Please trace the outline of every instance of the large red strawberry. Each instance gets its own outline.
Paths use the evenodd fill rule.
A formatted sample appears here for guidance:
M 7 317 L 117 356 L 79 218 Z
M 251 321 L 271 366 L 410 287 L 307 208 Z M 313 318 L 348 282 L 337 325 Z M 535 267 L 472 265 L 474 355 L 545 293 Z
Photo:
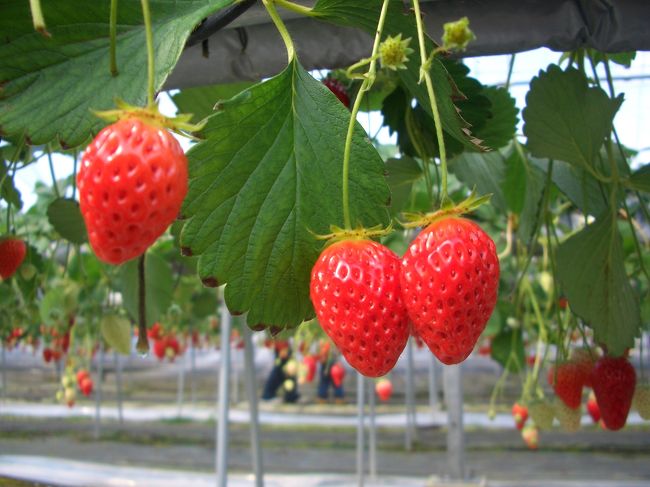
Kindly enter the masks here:
M 186 193 L 188 184 L 187 161 L 179 143 L 167 130 L 147 124 L 136 118 L 120 120 L 100 131 L 85 151 L 77 178 L 80 197 L 80 208 L 86 224 L 91 245 L 97 256 L 107 263 L 120 264 L 143 254 L 167 228 L 177 216 Z
M 350 100 L 346 90 L 342 83 L 338 80 L 334 78 L 328 77 L 322 81 L 325 86 L 330 89 L 334 95 L 338 98 L 341 103 L 348 108 L 350 107 Z
M 553 388 L 556 395 L 571 409 L 576 409 L 580 406 L 582 398 L 582 391 L 585 379 L 584 376 L 584 371 L 580 365 L 572 361 L 568 361 L 557 364 L 557 366 L 550 369 L 548 375 L 548 382 Z
M 312 270 L 311 277 L 310 296 L 321 326 L 339 349 L 350 365 L 365 376 L 374 377 L 383 376 L 393 368 L 405 346 L 409 335 L 409 323 L 401 292 L 399 276 L 399 259 L 391 250 L 371 240 L 357 239 L 336 242 L 323 251 Z
M 24 241 L 15 237 L 8 237 L 0 239 L 0 277 L 3 279 L 8 279 L 15 273 L 22 263 L 25 257 L 27 248 Z
M 632 402 L 636 384 L 636 372 L 626 357 L 618 357 L 604 356 L 595 363 L 592 376 L 593 388 L 603 421 L 608 430 L 619 430 L 625 425 Z
M 444 364 L 455 364 L 464 361 L 472 350 L 483 330 L 496 304 L 499 279 L 499 264 L 494 242 L 479 226 L 470 220 L 454 217 L 445 217 L 432 223 L 419 234 L 411 244 L 402 260 L 400 277 L 405 304 L 417 334 L 422 338 L 434 355 Z

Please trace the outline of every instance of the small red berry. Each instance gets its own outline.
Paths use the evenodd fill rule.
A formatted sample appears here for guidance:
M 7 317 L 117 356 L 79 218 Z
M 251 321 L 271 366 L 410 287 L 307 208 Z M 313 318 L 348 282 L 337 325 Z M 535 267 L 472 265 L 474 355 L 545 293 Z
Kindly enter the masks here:
M 328 77 L 322 81 L 325 86 L 330 89 L 335 96 L 339 99 L 342 104 L 348 108 L 350 107 L 350 100 L 347 91 L 341 82 L 337 79 Z
M 512 415 L 516 425 L 517 429 L 522 430 L 528 418 L 528 408 L 525 406 L 518 403 L 515 403 L 512 408 Z
M 14 237 L 7 237 L 0 240 L 0 277 L 3 279 L 7 279 L 13 276 L 22 263 L 26 255 L 27 247 L 24 241 Z
M 331 366 L 330 372 L 330 376 L 334 385 L 339 388 L 343 383 L 345 375 L 345 368 L 341 364 L 337 362 Z
M 471 352 L 484 329 L 496 304 L 499 280 L 499 263 L 494 242 L 476 223 L 463 218 L 447 217 L 436 221 L 420 232 L 410 245 L 402 260 L 400 277 L 405 304 L 417 335 L 421 337 L 435 356 L 442 362 L 449 365 L 463 362 Z
M 391 381 L 385 378 L 378 380 L 375 386 L 375 391 L 377 395 L 381 401 L 388 401 L 391 396 L 393 391 L 393 387 Z
M 143 254 L 167 228 L 177 216 L 187 191 L 188 181 L 187 160 L 178 142 L 167 130 L 147 124 L 136 118 L 120 120 L 102 130 L 89 145 L 85 151 L 77 178 L 80 198 L 80 209 L 85 221 L 91 246 L 96 254 L 102 261 L 112 264 L 120 264 Z

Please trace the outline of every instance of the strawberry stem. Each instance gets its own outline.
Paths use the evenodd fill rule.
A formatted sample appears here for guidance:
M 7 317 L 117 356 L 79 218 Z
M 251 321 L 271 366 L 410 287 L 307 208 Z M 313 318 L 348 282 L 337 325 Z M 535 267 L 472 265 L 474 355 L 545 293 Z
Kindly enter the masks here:
M 295 49 L 293 41 L 277 11 L 274 4 L 279 3 L 287 9 L 287 5 L 276 1 L 278 0 L 263 0 L 263 3 L 272 20 L 279 32 L 285 44 L 287 51 L 288 60 L 289 64 L 295 57 Z
M 441 172 L 441 196 L 440 200 L 442 208 L 449 203 L 448 190 L 448 175 L 445 144 L 442 129 L 441 121 L 432 80 L 429 71 L 430 65 L 433 59 L 433 55 L 429 60 L 426 51 L 424 35 L 424 31 L 419 3 L 419 0 L 413 0 L 413 5 L 416 21 L 421 62 L 420 75 L 425 81 L 429 97 L 436 130 L 436 135 L 439 149 Z
M 287 10 L 292 11 L 299 14 L 309 16 L 314 16 L 313 10 L 312 8 L 303 6 L 287 0 L 274 0 L 275 3 L 280 6 Z
M 384 0 L 382 5 L 372 52 L 370 59 L 369 67 L 361 86 L 357 94 L 351 113 L 345 142 L 343 158 L 342 185 L 342 198 L 344 222 L 345 229 L 349 230 L 352 228 L 349 205 L 349 170 L 352 140 L 357 115 L 363 98 L 366 92 L 370 89 L 374 82 L 376 73 L 376 67 L 379 47 L 387 12 L 389 0 Z
M 117 30 L 116 26 L 117 18 L 117 8 L 118 0 L 111 0 L 110 11 L 109 29 L 110 41 L 110 71 L 111 75 L 115 77 L 118 73 L 116 57 L 116 40 Z
M 51 34 L 47 30 L 41 6 L 40 0 L 30 0 L 30 6 L 32 17 L 34 29 L 45 37 L 51 37 Z
M 147 53 L 148 83 L 147 89 L 148 101 L 148 106 L 151 107 L 154 105 L 154 94 L 155 96 L 154 79 L 155 75 L 154 68 L 155 67 L 154 63 L 155 55 L 153 43 L 153 35 L 150 10 L 148 0 L 141 0 L 142 10 L 145 27 Z
M 146 294 L 145 271 L 145 260 L 146 252 L 139 257 L 138 264 L 138 333 L 138 339 L 136 347 L 139 353 L 144 354 L 148 352 L 149 346 L 147 335 L 146 314 Z

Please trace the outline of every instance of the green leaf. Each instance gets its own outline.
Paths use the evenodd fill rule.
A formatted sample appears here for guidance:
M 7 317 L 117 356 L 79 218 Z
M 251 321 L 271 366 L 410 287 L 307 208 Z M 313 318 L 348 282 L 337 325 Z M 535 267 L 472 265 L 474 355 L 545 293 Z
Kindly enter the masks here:
M 517 372 L 522 371 L 525 367 L 525 351 L 522 337 L 522 333 L 520 329 L 504 328 L 493 338 L 491 345 L 491 357 L 505 368 L 512 372 Z
M 533 78 L 526 99 L 526 107 L 523 111 L 524 124 L 524 133 L 528 139 L 527 144 L 532 156 L 563 160 L 579 168 L 594 167 L 598 154 L 606 136 L 611 132 L 613 119 L 623 100 L 622 95 L 613 100 L 600 88 L 588 86 L 587 79 L 584 74 L 573 68 L 564 71 L 555 65 L 550 65 L 546 71 L 540 71 L 539 75 Z
M 480 147 L 480 141 L 468 135 L 469 124 L 460 116 L 452 100 L 452 95 L 462 100 L 463 96 L 458 90 L 442 62 L 436 56 L 431 63 L 431 76 L 436 92 L 436 98 L 444 132 L 468 149 L 475 150 Z M 318 0 L 312 9 L 312 13 L 317 19 L 344 26 L 363 29 L 371 35 L 375 34 L 381 8 L 381 2 L 374 0 Z M 405 11 L 401 2 L 389 2 L 384 31 L 384 37 L 401 33 L 403 38 L 411 38 L 415 48 L 417 40 L 417 33 L 414 15 L 409 11 Z M 396 72 L 403 84 L 418 101 L 430 116 L 432 116 L 427 91 L 423 83 L 419 83 L 420 57 L 416 48 L 406 64 L 407 69 Z M 426 44 L 427 52 L 431 52 L 436 45 L 427 37 Z
M 196 318 L 201 319 L 217 313 L 218 309 L 218 293 L 210 289 L 202 289 L 199 293 L 194 293 L 191 297 L 192 309 L 192 313 Z
M 147 326 L 151 326 L 163 316 L 171 304 L 173 291 L 173 278 L 171 269 L 167 261 L 151 250 L 146 255 L 145 265 L 146 317 Z M 138 259 L 134 259 L 122 265 L 120 271 L 121 277 L 120 284 L 124 307 L 134 320 L 138 320 L 138 297 L 139 293 L 138 270 Z
M 573 312 L 581 317 L 594 329 L 594 340 L 607 346 L 609 353 L 620 356 L 626 349 L 634 346 L 634 338 L 638 335 L 640 324 L 640 314 L 639 305 L 626 274 L 620 234 L 610 212 L 605 215 L 561 244 L 558 249 L 558 276 Z
M 450 161 L 450 169 L 456 176 L 461 181 L 470 188 L 476 187 L 479 194 L 492 194 L 491 203 L 505 212 L 506 204 L 502 190 L 502 186 L 505 175 L 505 168 L 502 155 L 497 151 L 486 153 L 476 153 L 464 152 Z
M 490 114 L 484 124 L 479 129 L 478 127 L 473 130 L 474 134 L 487 146 L 493 149 L 497 149 L 505 146 L 511 142 L 516 133 L 516 129 L 518 121 L 517 115 L 519 111 L 515 104 L 515 100 L 506 89 L 495 87 L 484 87 L 482 91 L 482 95 L 488 98 L 491 103 Z
M 406 209 L 410 198 L 414 183 L 423 177 L 423 171 L 419 164 L 413 159 L 409 157 L 403 157 L 399 159 L 390 159 L 386 161 L 387 180 L 391 193 L 391 214 L 394 215 Z
M 7 175 L 8 168 L 4 160 L 0 159 L 0 198 L 4 199 L 8 203 L 12 205 L 17 209 L 21 209 L 23 205 L 20 192 L 16 188 L 14 184 L 13 178 Z
M 231 98 L 239 93 L 252 86 L 254 82 L 239 82 L 237 83 L 186 88 L 176 94 L 172 97 L 180 113 L 190 113 L 194 115 L 193 119 L 196 123 L 214 113 L 217 102 Z
M 650 193 L 650 164 L 647 164 L 632 174 L 628 181 L 630 186 L 635 189 L 641 191 Z
M 60 235 L 65 239 L 74 244 L 81 244 L 87 241 L 87 233 L 85 223 L 81 214 L 79 204 L 76 200 L 64 198 L 56 198 L 48 207 L 47 214 L 49 222 Z
M 2 91 L 0 98 L 0 129 L 11 138 L 26 134 L 31 144 L 44 144 L 56 139 L 64 146 L 74 147 L 81 144 L 105 124 L 90 111 L 114 108 L 116 96 L 134 105 L 143 105 L 146 101 L 147 79 L 145 37 L 140 2 L 121 2 L 118 9 L 116 45 L 118 76 L 111 76 L 109 69 L 109 0 L 86 2 L 82 6 L 76 2 L 42 2 L 43 11 L 51 37 L 47 38 L 34 30 L 28 2 L 0 0 L 0 48 Z M 176 1 L 150 0 L 155 54 L 155 89 L 160 89 L 179 58 L 189 34 L 203 18 L 235 2 L 235 0 L 182 0 Z
M 213 285 L 228 283 L 225 289 L 225 301 L 232 312 L 242 313 L 248 311 L 248 323 L 273 325 L 284 327 L 298 324 L 314 315 L 309 296 L 310 271 L 324 243 L 313 234 L 327 234 L 331 224 L 343 225 L 341 192 L 343 150 L 350 113 L 325 86 L 313 78 L 294 59 L 282 73 L 222 104 L 222 110 L 211 117 L 202 134 L 207 138 L 189 151 L 190 185 L 181 214 L 188 219 L 181 233 L 181 245 L 187 251 L 199 256 L 199 276 Z M 351 219 L 354 226 L 362 224 L 368 227 L 388 222 L 387 204 L 390 196 L 384 176 L 385 165 L 358 123 L 353 138 L 349 178 Z
M 101 318 L 100 326 L 101 332 L 104 339 L 114 350 L 123 355 L 129 355 L 131 350 L 131 324 L 126 318 L 115 315 L 106 315 Z

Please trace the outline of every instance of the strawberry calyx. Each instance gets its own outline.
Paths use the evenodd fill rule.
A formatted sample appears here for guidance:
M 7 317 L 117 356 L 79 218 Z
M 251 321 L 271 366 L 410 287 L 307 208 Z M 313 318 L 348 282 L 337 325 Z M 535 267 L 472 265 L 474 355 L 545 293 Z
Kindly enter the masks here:
M 189 122 L 194 114 L 180 114 L 174 117 L 168 117 L 160 113 L 157 103 L 143 107 L 131 105 L 118 98 L 115 101 L 117 108 L 112 110 L 98 111 L 93 112 L 96 116 L 108 122 L 114 122 L 124 119 L 131 119 L 135 118 L 140 120 L 148 125 L 168 130 L 180 135 L 195 139 L 197 138 L 191 133 L 199 131 L 206 125 L 207 119 L 195 124 Z
M 381 225 L 374 226 L 369 228 L 361 227 L 361 226 L 354 229 L 347 229 L 341 228 L 335 225 L 331 225 L 330 228 L 331 233 L 323 235 L 318 234 L 314 234 L 315 238 L 319 240 L 327 240 L 325 247 L 327 247 L 337 242 L 348 240 L 362 240 L 375 239 L 389 235 L 393 229 L 392 221 L 386 229 Z
M 425 214 L 419 213 L 402 213 L 406 221 L 399 223 L 405 228 L 425 227 L 435 222 L 451 216 L 459 216 L 473 211 L 489 201 L 492 195 L 491 194 L 483 195 L 477 195 L 475 187 L 468 197 L 456 205 L 449 199 L 444 200 L 439 210 Z

